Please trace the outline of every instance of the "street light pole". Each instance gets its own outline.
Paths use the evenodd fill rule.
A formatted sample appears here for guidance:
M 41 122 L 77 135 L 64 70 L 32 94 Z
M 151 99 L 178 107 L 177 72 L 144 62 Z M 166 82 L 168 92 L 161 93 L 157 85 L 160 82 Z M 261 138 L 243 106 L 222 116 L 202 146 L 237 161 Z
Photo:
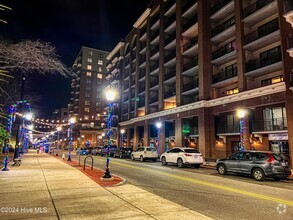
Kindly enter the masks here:
M 56 156 L 58 156 L 58 152 L 59 148 L 60 140 L 59 141 L 60 135 L 60 131 L 63 129 L 61 127 L 57 127 L 57 139 L 56 152 Z
M 161 123 L 160 121 L 156 123 L 157 131 L 157 140 L 158 144 L 157 149 L 158 154 L 160 154 L 160 132 L 162 125 L 162 121 Z
M 245 110 L 241 109 L 239 110 L 238 110 L 237 114 L 240 119 L 239 123 L 240 127 L 240 151 L 244 151 L 245 147 L 244 136 L 244 129 L 245 131 L 244 122 L 244 118 L 246 113 Z
M 75 121 L 75 118 L 70 118 L 69 120 L 70 126 L 69 133 L 70 131 L 69 144 L 68 153 L 68 157 L 67 161 L 71 161 L 71 150 L 73 147 L 73 137 L 72 132 L 73 134 L 73 129 Z
M 106 91 L 106 98 L 109 103 L 108 104 L 108 113 L 107 126 L 107 130 L 106 134 L 108 142 L 107 147 L 107 154 L 106 165 L 106 169 L 103 178 L 108 179 L 112 178 L 112 175 L 111 177 L 109 167 L 110 159 L 110 144 L 111 140 L 110 140 L 112 132 L 111 127 L 112 118 L 113 102 L 115 98 L 115 91 L 111 90 L 107 90 L 109 91 Z
M 123 143 L 124 137 L 125 129 L 121 129 L 120 131 L 121 135 L 121 147 L 124 147 Z

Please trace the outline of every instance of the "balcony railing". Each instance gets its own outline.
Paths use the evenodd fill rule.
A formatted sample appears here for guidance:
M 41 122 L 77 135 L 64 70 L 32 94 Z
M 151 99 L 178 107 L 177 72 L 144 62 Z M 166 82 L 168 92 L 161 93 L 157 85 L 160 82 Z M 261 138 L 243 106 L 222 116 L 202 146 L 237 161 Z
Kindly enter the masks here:
M 245 45 L 250 43 L 265 36 L 278 30 L 279 30 L 279 26 L 277 22 L 277 25 L 272 26 L 265 29 L 259 30 L 254 31 L 246 35 L 244 39 L 244 43 Z
M 291 0 L 288 0 L 284 1 L 284 13 L 289 13 L 287 12 L 293 11 L 293 1 Z
M 142 70 L 143 69 L 139 70 L 139 79 L 143 78 L 145 75 L 145 70 L 144 69 Z
M 175 13 L 170 17 L 166 17 L 165 27 L 167 28 L 168 27 L 174 22 L 176 21 L 176 13 Z
M 165 63 L 166 63 L 176 57 L 176 51 L 172 51 L 168 53 L 169 54 L 165 56 Z
M 150 81 L 150 88 L 154 87 L 154 86 L 158 85 L 158 79 L 154 79 Z
M 197 43 L 198 45 L 198 37 L 196 37 L 196 38 L 189 41 L 182 46 L 183 47 L 183 51 L 185 51 L 190 48 L 196 45 Z
M 165 74 L 164 79 L 165 81 L 176 76 L 176 71 L 170 71 L 166 73 Z
M 185 71 L 190 69 L 198 65 L 198 57 L 197 56 L 195 57 L 190 60 L 191 61 L 183 65 L 183 72 L 185 72 Z
M 158 100 L 158 96 L 153 96 L 155 97 L 151 97 L 149 100 L 150 105 L 151 104 L 157 102 Z
M 220 9 L 224 6 L 228 4 L 228 3 L 232 1 L 230 0 L 222 0 L 217 3 L 212 7 L 211 6 L 210 13 L 211 15 L 218 11 Z
M 172 88 L 173 89 L 168 89 L 164 91 L 164 98 L 168 98 L 173 96 L 176 95 L 176 88 Z M 175 87 L 175 85 L 173 86 Z
M 285 118 L 275 118 L 277 119 L 265 120 L 259 120 L 253 121 L 252 126 L 253 133 L 254 132 L 271 131 L 276 131 L 287 130 L 287 119 Z
M 185 24 L 183 24 L 182 31 L 183 32 L 184 32 L 190 28 L 190 27 L 198 22 L 198 18 L 196 14 L 195 16 L 194 16 L 191 18 L 187 19 Z
M 240 133 L 240 124 L 238 123 L 236 124 L 222 124 L 217 127 L 217 133 L 220 134 L 235 133 Z
M 184 85 L 183 88 L 183 92 L 190 91 L 188 90 L 194 89 L 199 87 L 199 80 L 197 77 L 196 81 L 190 82 Z
M 212 58 L 213 60 L 225 55 L 237 49 L 235 48 L 237 47 L 230 46 L 232 47 L 227 48 L 227 45 L 226 45 L 222 47 L 212 53 Z
M 166 34 L 165 37 L 166 35 L 165 40 L 165 45 L 167 45 L 175 39 L 176 39 L 176 32 L 171 33 L 173 34 Z
M 191 6 L 195 4 L 197 1 L 191 0 L 187 0 L 183 1 L 184 5 L 183 4 L 182 11 L 183 13 L 188 10 Z
M 145 105 L 145 100 L 144 99 L 140 99 L 140 101 L 138 103 L 138 108 L 144 107 Z
M 288 49 L 293 48 L 293 34 L 289 34 L 287 39 L 288 45 Z
M 243 18 L 247 17 L 260 9 L 274 1 L 275 0 L 259 0 L 257 1 L 243 10 Z
M 139 84 L 138 93 L 140 93 L 145 91 L 145 83 L 144 82 Z
M 268 66 L 275 63 L 282 61 L 282 58 L 280 50 L 279 52 L 276 52 L 265 58 L 253 60 L 249 61 L 246 65 L 246 72 L 249 72 L 263 67 Z
M 235 17 L 232 17 L 232 18 L 228 20 L 216 27 L 212 30 L 212 37 L 213 37 L 224 31 L 229 28 L 235 24 Z
M 235 67 L 231 70 L 233 71 L 223 71 L 217 74 L 213 75 L 213 83 L 218 83 L 218 82 L 226 80 L 234 77 L 237 76 L 237 67 Z

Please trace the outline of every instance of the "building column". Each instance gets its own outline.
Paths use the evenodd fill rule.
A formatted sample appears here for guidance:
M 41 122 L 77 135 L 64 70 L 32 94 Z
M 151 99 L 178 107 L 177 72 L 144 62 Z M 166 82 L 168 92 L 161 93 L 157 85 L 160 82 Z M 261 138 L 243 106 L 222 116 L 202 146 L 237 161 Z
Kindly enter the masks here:
M 292 73 L 293 65 L 293 58 L 289 56 L 289 54 L 287 51 L 288 47 L 287 43 L 287 39 L 289 34 L 293 34 L 293 30 L 291 26 L 285 19 L 283 16 L 284 14 L 284 0 L 278 0 L 279 18 L 279 24 L 281 36 L 282 57 L 283 67 L 284 79 L 286 87 L 285 96 L 285 101 L 286 113 L 287 121 L 288 139 L 289 147 L 290 165 L 292 169 L 293 167 L 293 110 L 292 112 L 293 104 L 293 92 L 290 88 L 293 81 L 293 71 Z
M 179 112 L 175 120 L 175 146 L 182 147 L 184 146 L 184 138 L 182 130 L 183 126 L 183 120 L 184 119 L 180 118 Z
M 138 111 L 137 112 L 138 106 L 138 91 L 139 85 L 138 87 L 139 81 L 138 82 L 139 78 L 139 51 L 140 45 L 139 36 L 139 32 L 137 29 L 136 46 L 136 53 L 135 57 L 136 55 L 135 70 L 136 71 L 135 78 L 135 95 L 134 112 L 135 110 L 134 114 L 134 118 L 135 117 L 139 116 L 137 115 Z
M 134 130 L 133 145 L 133 150 L 136 150 L 137 149 L 138 139 L 138 128 L 135 124 L 134 126 Z
M 126 131 L 126 142 L 128 147 L 130 147 L 130 128 L 125 129 Z
M 198 0 L 198 54 L 198 58 L 199 68 L 198 72 L 199 80 L 199 100 L 206 100 L 210 98 L 211 78 L 212 73 L 211 58 L 212 49 L 211 40 L 211 33 L 210 10 L 210 6 L 209 8 L 210 1 L 204 0 Z
M 144 136 L 143 134 L 144 142 L 144 146 L 149 146 L 150 144 L 150 134 L 149 129 L 150 129 L 148 124 L 145 124 L 144 127 Z
M 149 105 L 150 91 L 149 86 L 150 88 L 150 53 L 151 49 L 150 42 L 151 37 L 150 32 L 151 32 L 150 27 L 150 18 L 147 19 L 146 30 L 146 36 L 147 34 L 146 41 L 146 71 L 145 76 L 146 74 L 145 83 L 145 114 L 149 114 L 150 110 Z
M 235 15 L 236 35 L 237 55 L 237 66 L 238 82 L 238 86 L 239 92 L 246 91 L 247 83 L 246 84 L 245 71 L 245 52 L 243 48 L 244 42 L 244 26 L 242 21 L 243 1 L 241 0 L 236 0 L 234 1 L 235 7 Z
M 165 48 L 164 33 L 165 25 L 164 18 L 165 8 L 165 4 L 162 2 L 160 5 L 160 12 L 159 10 L 160 15 L 160 19 L 159 36 L 160 36 L 159 41 L 159 79 L 158 98 L 158 111 L 160 111 L 164 110 L 164 100 L 163 102 L 164 96 L 164 77 L 165 73 L 164 62 L 164 46 Z
M 251 150 L 250 135 L 250 131 L 249 127 L 250 129 L 249 114 L 251 113 L 247 113 L 246 115 L 245 113 L 244 120 L 244 133 L 243 131 L 244 145 L 245 146 L 244 149 L 247 150 Z
M 214 124 L 213 117 L 210 117 L 209 109 L 207 108 L 201 108 L 199 111 L 198 121 L 199 139 L 199 145 L 198 150 L 202 153 L 203 157 L 211 157 L 211 148 L 214 147 L 215 147 L 215 128 Z
M 159 147 L 158 151 L 161 156 L 165 151 L 165 124 L 166 123 L 162 122 L 162 126 L 160 130 L 158 135 L 159 139 Z

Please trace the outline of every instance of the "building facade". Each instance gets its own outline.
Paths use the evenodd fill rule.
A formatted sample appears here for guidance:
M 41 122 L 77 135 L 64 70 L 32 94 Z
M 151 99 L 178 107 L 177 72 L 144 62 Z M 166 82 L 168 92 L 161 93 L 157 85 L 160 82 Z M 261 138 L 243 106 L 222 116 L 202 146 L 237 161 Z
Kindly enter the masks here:
M 124 40 L 121 76 L 120 129 L 125 129 L 126 144 L 135 148 L 139 145 L 156 145 L 161 153 L 173 146 L 188 146 L 197 148 L 207 158 L 218 158 L 225 157 L 238 150 L 244 145 L 244 149 L 269 150 L 282 152 L 290 158 L 291 166 L 293 165 L 293 112 L 292 73 L 293 65 L 292 22 L 292 1 L 277 0 L 168 0 L 168 1 L 158 0 L 152 2 L 134 25 L 132 30 Z M 160 130 L 155 126 L 158 121 L 164 124 Z M 237 113 L 240 109 L 244 113 L 241 119 Z
M 98 137 L 103 133 L 104 119 L 106 113 L 104 109 L 105 97 L 104 99 L 103 91 L 106 73 L 106 58 L 109 53 L 105 51 L 95 49 L 86 47 L 82 47 L 73 65 L 74 74 L 71 83 L 71 97 L 69 107 L 69 117 L 75 117 L 77 122 L 76 129 L 76 137 L 81 145 L 84 145 L 87 141 L 92 146 L 96 146 L 103 143 L 98 143 Z

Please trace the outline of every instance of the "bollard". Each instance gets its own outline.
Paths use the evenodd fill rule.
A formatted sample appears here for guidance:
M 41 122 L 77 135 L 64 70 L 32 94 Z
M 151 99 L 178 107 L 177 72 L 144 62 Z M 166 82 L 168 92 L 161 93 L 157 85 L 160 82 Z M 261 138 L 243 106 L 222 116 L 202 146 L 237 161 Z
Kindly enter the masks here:
M 65 160 L 65 154 L 63 152 L 62 156 L 62 159 Z
M 3 163 L 4 164 L 4 168 L 3 166 L 2 171 L 9 171 L 9 169 L 7 168 L 9 160 L 9 156 L 6 156 Z

